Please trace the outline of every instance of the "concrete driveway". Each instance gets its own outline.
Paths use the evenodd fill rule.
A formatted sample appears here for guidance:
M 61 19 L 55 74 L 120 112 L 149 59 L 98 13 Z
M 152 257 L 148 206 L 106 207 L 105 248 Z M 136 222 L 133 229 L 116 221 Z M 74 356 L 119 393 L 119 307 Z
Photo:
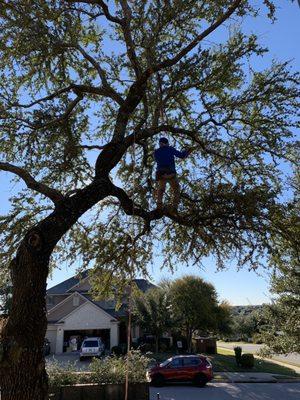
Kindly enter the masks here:
M 79 371 L 88 371 L 91 360 L 92 359 L 89 359 L 82 361 L 79 360 L 79 352 L 73 352 L 71 353 L 64 353 L 60 355 L 50 355 L 45 358 L 46 360 L 46 364 L 48 364 L 54 361 L 58 362 L 61 366 L 65 366 L 69 364 L 74 364 L 76 370 Z
M 150 400 L 230 400 L 300 400 L 300 383 L 272 383 L 268 384 L 262 383 L 257 384 L 253 383 L 245 384 L 217 383 L 210 383 L 204 388 L 197 388 L 190 386 L 168 386 L 161 388 L 155 388 L 151 387 L 150 392 Z M 159 393 L 159 398 L 156 394 Z
M 222 342 L 220 341 L 216 343 L 220 347 L 233 350 L 235 348 L 234 347 L 238 346 L 242 347 L 244 353 L 250 353 L 257 354 L 261 349 L 264 345 L 250 343 L 232 342 Z M 291 353 L 286 356 L 282 355 L 276 355 L 272 358 L 274 359 L 284 363 L 290 363 L 299 367 L 300 367 L 300 354 L 298 353 Z

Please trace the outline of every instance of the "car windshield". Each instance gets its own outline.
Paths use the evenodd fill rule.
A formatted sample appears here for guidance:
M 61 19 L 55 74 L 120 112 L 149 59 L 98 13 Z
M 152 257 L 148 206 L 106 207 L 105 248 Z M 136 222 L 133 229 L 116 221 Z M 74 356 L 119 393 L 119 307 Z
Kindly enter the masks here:
M 86 341 L 83 343 L 83 347 L 97 347 L 99 346 L 99 342 L 95 340 L 96 341 L 89 340 L 91 341 Z
M 160 367 L 164 367 L 168 365 L 172 360 L 172 358 L 170 358 L 168 359 L 162 363 L 161 362 Z

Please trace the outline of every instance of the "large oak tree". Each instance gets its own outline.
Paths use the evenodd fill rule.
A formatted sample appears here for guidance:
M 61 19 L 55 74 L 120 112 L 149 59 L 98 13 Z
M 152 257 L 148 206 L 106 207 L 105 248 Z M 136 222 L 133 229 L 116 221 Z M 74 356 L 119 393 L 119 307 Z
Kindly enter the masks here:
M 293 72 L 288 63 L 273 62 L 268 69 L 252 70 L 252 59 L 263 56 L 266 50 L 258 44 L 256 36 L 243 33 L 242 22 L 245 15 L 253 18 L 267 7 L 270 18 L 274 13 L 273 1 L 222 0 L 218 1 L 143 0 L 106 2 L 102 0 L 0 0 L 0 170 L 9 172 L 18 184 L 11 198 L 11 209 L 0 219 L 1 239 L 0 265 L 4 265 L 12 279 L 13 293 L 11 312 L 1 333 L 0 380 L 3 400 L 38 400 L 47 398 L 47 382 L 42 346 L 47 323 L 45 308 L 46 281 L 51 265 L 66 260 L 71 263 L 80 258 L 84 267 L 91 264 L 106 266 L 100 282 L 107 287 L 116 273 L 125 278 L 145 269 L 153 254 L 153 245 L 159 242 L 167 267 L 175 261 L 199 263 L 208 254 L 214 255 L 221 267 L 227 259 L 236 258 L 239 264 L 255 268 L 272 253 L 271 236 L 284 235 L 290 247 L 298 246 L 284 221 L 289 206 L 281 195 L 286 187 L 280 168 L 282 162 L 295 162 L 293 127 L 297 126 L 299 75 Z M 182 163 L 180 171 L 182 187 L 180 213 L 176 216 L 156 209 L 153 199 L 152 154 L 158 136 L 162 133 L 178 146 L 197 146 L 188 162 Z M 133 219 L 132 230 L 126 215 Z

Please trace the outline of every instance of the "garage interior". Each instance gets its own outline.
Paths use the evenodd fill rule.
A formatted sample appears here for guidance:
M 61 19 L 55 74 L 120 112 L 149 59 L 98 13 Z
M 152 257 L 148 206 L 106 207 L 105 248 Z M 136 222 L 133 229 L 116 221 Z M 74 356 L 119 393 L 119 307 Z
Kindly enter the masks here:
M 110 349 L 110 329 L 90 329 L 86 330 L 77 330 L 65 331 L 64 334 L 64 339 L 63 352 L 76 351 L 80 350 L 81 345 L 84 339 L 88 337 L 100 337 L 105 346 L 105 349 Z M 72 346 L 71 341 L 71 340 L 75 338 L 76 338 L 76 349 Z

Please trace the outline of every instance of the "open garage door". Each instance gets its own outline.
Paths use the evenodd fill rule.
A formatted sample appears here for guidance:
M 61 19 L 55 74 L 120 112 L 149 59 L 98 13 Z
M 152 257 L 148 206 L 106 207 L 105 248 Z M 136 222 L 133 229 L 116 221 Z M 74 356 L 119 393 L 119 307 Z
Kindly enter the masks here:
M 91 329 L 89 330 L 66 330 L 64 333 L 64 339 L 63 352 L 78 350 L 80 350 L 81 345 L 84 339 L 88 337 L 100 337 L 105 346 L 105 349 L 110 349 L 110 329 Z M 76 347 L 78 348 L 74 349 L 72 347 L 72 342 L 74 343 L 75 341 L 70 341 L 75 338 L 76 340 Z

